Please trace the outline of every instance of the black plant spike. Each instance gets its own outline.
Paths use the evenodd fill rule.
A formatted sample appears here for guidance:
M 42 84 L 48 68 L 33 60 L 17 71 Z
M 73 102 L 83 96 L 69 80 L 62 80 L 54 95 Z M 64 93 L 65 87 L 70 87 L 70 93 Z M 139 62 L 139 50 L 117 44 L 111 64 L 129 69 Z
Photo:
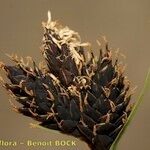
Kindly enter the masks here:
M 16 111 L 22 114 L 33 118 L 34 119 L 39 121 L 41 126 L 51 129 L 58 130 L 71 135 L 84 139 L 90 146 L 92 150 L 108 150 L 127 120 L 132 108 L 130 103 L 131 93 L 129 82 L 126 78 L 123 73 L 124 70 L 120 64 L 118 64 L 118 58 L 113 63 L 112 56 L 112 52 L 108 46 L 108 42 L 104 41 L 105 49 L 101 50 L 97 61 L 93 53 L 94 52 L 88 50 L 89 43 L 81 43 L 80 37 L 78 33 L 71 30 L 67 27 L 63 27 L 57 22 L 51 20 L 50 12 L 48 12 L 48 21 L 43 23 L 44 32 L 42 49 L 42 53 L 47 63 L 47 67 L 42 65 L 38 66 L 31 58 L 27 58 L 27 63 L 26 63 L 21 59 L 14 55 L 9 57 L 14 61 L 15 65 L 7 65 L 1 62 L 1 67 L 5 72 L 10 81 L 8 84 L 3 80 L 3 85 L 17 101 L 22 104 L 22 107 L 13 106 Z M 32 62 L 33 68 L 28 63 L 29 61 Z M 87 55 L 91 56 L 88 59 Z

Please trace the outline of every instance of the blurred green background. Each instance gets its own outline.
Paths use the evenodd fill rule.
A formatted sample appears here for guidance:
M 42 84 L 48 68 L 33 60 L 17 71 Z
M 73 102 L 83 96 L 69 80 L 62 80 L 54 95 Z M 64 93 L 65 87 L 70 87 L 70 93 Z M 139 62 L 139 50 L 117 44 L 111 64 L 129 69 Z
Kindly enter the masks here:
M 5 56 L 4 52 L 9 54 L 16 53 L 20 56 L 31 56 L 38 62 L 42 60 L 40 49 L 43 32 L 41 22 L 47 20 L 47 10 L 51 11 L 53 20 L 59 20 L 62 24 L 67 26 L 76 31 L 81 35 L 82 41 L 87 41 L 92 43 L 95 53 L 97 53 L 96 49 L 99 49 L 95 41 L 105 34 L 110 44 L 114 49 L 119 48 L 122 53 L 126 55 L 125 63 L 127 64 L 126 74 L 132 82 L 132 87 L 137 86 L 138 87 L 135 94 L 132 99 L 135 101 L 144 84 L 144 80 L 150 64 L 150 1 L 146 0 L 92 0 L 73 0 L 75 1 L 67 0 L 28 0 L 0 0 L 0 60 L 10 63 L 9 59 Z M 29 123 L 35 123 L 32 119 L 20 115 L 12 111 L 10 106 L 8 93 L 2 88 L 0 86 L 0 140 L 8 140 L 25 141 L 29 139 L 38 140 L 51 140 L 64 139 L 77 140 L 77 147 L 49 147 L 44 149 L 60 150 L 60 149 L 71 150 L 80 150 L 82 149 L 89 150 L 87 144 L 74 138 L 59 133 L 49 132 L 39 129 L 33 129 L 29 128 Z M 146 150 L 150 149 L 150 92 L 144 96 L 144 100 L 137 113 L 132 123 L 123 137 L 119 145 L 118 150 L 139 150 L 143 149 Z M 35 149 L 27 147 L 24 144 L 14 148 L 15 150 L 20 150 Z M 0 149 L 14 149 L 12 148 L 5 148 L 0 146 Z M 43 149 L 45 148 L 34 148 L 37 149 Z

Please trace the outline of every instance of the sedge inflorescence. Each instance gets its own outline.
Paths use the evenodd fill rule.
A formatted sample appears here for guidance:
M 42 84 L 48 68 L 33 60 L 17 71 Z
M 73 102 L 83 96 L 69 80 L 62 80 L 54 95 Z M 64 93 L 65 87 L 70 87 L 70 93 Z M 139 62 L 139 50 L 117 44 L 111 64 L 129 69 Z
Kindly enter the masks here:
M 97 60 L 95 57 L 92 50 L 89 50 L 89 43 L 82 43 L 78 33 L 66 27 L 64 27 L 57 22 L 51 20 L 51 15 L 48 11 L 48 21 L 42 23 L 44 30 L 44 35 L 42 41 L 42 46 L 41 48 L 43 57 L 46 61 L 47 66 L 43 65 L 44 64 L 37 66 L 33 59 L 29 57 L 25 60 L 14 55 L 10 56 L 14 63 L 14 65 L 7 65 L 1 62 L 1 68 L 5 71 L 7 76 L 10 80 L 10 83 L 3 81 L 3 85 L 15 99 L 18 102 L 23 105 L 21 107 L 13 106 L 16 111 L 26 116 L 31 117 L 40 122 L 39 124 L 44 127 L 51 129 L 58 130 L 71 135 L 84 139 L 91 147 L 91 149 L 100 150 L 108 150 L 127 120 L 132 108 L 129 103 L 131 97 L 130 84 L 124 75 L 124 71 L 122 67 L 118 62 L 118 58 L 112 59 L 112 52 L 108 45 L 108 41 L 104 41 L 105 48 L 99 50 L 99 57 Z M 32 67 L 28 64 L 32 61 Z

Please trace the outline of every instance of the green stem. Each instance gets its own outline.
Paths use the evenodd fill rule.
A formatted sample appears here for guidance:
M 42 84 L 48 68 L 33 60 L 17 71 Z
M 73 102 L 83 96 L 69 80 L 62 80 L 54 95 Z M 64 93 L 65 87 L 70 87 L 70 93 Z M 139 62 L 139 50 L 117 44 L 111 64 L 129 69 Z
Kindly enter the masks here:
M 143 100 L 144 98 L 144 96 L 148 90 L 150 86 L 150 68 L 149 70 L 146 77 L 145 81 L 144 86 L 141 92 L 135 105 L 134 106 L 132 111 L 128 118 L 127 122 L 126 123 L 122 129 L 113 143 L 110 148 L 110 150 L 116 150 L 116 149 L 121 138 L 125 132 L 127 128 L 133 119 L 136 113 L 139 106 Z

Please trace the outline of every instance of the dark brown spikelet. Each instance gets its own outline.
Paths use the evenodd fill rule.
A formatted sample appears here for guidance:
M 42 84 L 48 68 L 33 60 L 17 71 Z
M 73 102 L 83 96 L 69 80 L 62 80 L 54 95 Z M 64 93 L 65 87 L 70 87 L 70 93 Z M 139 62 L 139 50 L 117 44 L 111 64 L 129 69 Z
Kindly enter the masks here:
M 92 150 L 108 150 L 122 128 L 130 113 L 131 109 L 129 102 L 130 102 L 131 94 L 129 87 L 129 82 L 123 74 L 123 70 L 122 66 L 118 64 L 118 59 L 112 61 L 112 53 L 108 46 L 108 42 L 104 42 L 105 48 L 100 50 L 100 54 L 97 61 L 93 53 L 94 52 L 88 50 L 88 43 L 81 43 L 79 34 L 71 30 L 67 27 L 63 27 L 59 24 L 57 22 L 51 21 L 49 12 L 49 17 L 47 22 L 43 24 L 44 32 L 42 49 L 42 53 L 47 63 L 47 67 L 41 67 L 35 64 L 35 62 L 31 59 L 33 67 L 30 66 L 21 59 L 15 56 L 11 56 L 11 59 L 16 63 L 13 65 L 8 65 L 1 63 L 1 67 L 6 73 L 8 78 L 10 79 L 10 83 L 3 82 L 3 86 L 14 96 L 17 101 L 22 104 L 22 107 L 15 107 L 16 110 L 24 115 L 31 117 L 39 121 L 41 126 L 51 129 L 58 130 L 63 132 L 83 139 L 90 145 Z M 90 56 L 88 58 L 86 54 Z M 29 58 L 27 60 L 28 63 Z

